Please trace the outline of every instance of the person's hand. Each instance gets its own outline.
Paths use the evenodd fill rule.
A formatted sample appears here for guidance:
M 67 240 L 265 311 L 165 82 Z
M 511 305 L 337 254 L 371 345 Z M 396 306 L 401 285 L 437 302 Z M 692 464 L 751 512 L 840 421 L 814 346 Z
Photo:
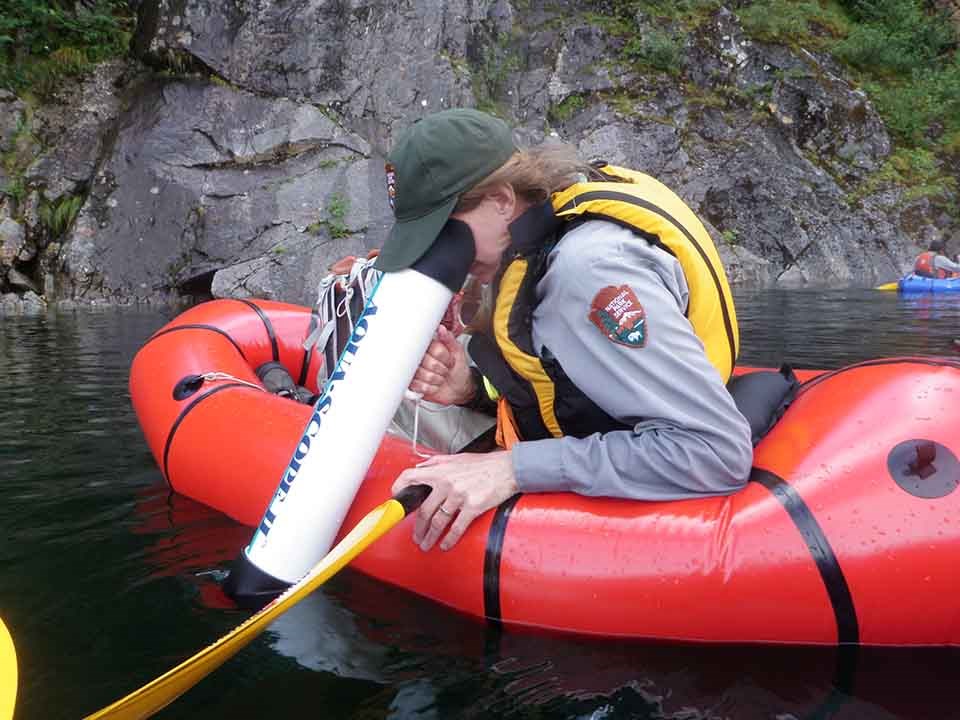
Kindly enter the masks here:
M 450 330 L 441 325 L 429 346 L 409 386 L 410 390 L 421 395 L 425 400 L 445 405 L 465 404 L 473 398 L 477 390 L 470 371 L 465 350 Z
M 425 484 L 434 488 L 418 510 L 412 539 L 426 552 L 443 536 L 440 546 L 441 550 L 449 550 L 458 542 L 469 525 L 482 513 L 497 506 L 518 492 L 518 486 L 514 475 L 511 454 L 508 450 L 480 454 L 436 455 L 415 467 L 406 469 L 391 486 L 393 495 L 409 485 Z

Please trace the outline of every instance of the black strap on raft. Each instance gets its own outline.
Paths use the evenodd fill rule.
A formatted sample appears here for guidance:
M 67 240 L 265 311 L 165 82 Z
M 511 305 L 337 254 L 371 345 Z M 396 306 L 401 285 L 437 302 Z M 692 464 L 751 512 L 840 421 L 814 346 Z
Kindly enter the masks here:
M 754 447 L 770 431 L 793 401 L 800 387 L 800 383 L 789 365 L 785 364 L 777 371 L 756 371 L 731 378 L 727 385 L 738 409 L 749 422 Z

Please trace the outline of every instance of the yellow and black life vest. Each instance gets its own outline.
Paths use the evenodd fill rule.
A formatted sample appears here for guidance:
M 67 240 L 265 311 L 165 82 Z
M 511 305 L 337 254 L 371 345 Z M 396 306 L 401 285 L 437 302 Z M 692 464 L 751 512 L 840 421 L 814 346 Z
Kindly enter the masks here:
M 550 201 L 528 211 L 510 227 L 517 255 L 500 276 L 493 318 L 493 338 L 475 338 L 469 349 L 478 367 L 509 403 L 521 437 L 528 440 L 567 435 L 582 436 L 625 427 L 600 409 L 572 383 L 549 351 L 540 356 L 533 347 L 531 330 L 536 285 L 543 275 L 552 237 L 558 237 L 578 221 L 601 218 L 631 229 L 644 240 L 677 257 L 689 287 L 689 302 L 685 313 L 698 337 L 702 340 L 708 358 L 726 383 L 732 372 L 739 350 L 738 327 L 731 292 L 718 252 L 703 224 L 675 193 L 649 175 L 606 164 L 598 169 L 606 181 L 577 183 L 553 195 Z

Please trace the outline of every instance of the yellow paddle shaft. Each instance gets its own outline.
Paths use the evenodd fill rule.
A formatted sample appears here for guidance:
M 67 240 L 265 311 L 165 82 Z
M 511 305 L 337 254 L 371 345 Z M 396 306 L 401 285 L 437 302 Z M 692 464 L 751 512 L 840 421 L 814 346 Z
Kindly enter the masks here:
M 894 291 L 898 290 L 899 283 L 897 281 L 893 282 L 887 283 L 874 287 L 875 290 L 886 291 Z
M 225 662 L 254 639 L 276 618 L 290 609 L 333 576 L 355 557 L 404 518 L 407 511 L 401 502 L 392 498 L 370 512 L 322 559 L 303 578 L 274 600 L 222 638 L 148 684 L 105 708 L 89 716 L 85 720 L 108 718 L 119 720 L 136 720 L 149 717 L 165 707 Z

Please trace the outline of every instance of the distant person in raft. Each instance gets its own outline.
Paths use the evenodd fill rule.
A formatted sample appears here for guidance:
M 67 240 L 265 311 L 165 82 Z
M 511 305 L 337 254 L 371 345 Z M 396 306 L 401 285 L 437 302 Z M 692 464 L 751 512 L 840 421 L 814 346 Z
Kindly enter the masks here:
M 434 488 L 417 513 L 413 537 L 422 550 L 452 548 L 475 518 L 519 493 L 570 491 L 586 495 L 661 501 L 730 494 L 745 487 L 752 464 L 751 429 L 725 387 L 738 353 L 738 324 L 726 277 L 713 242 L 697 217 L 673 192 L 651 177 L 615 166 L 583 163 L 573 149 L 557 142 L 519 151 L 505 122 L 475 110 L 455 109 L 426 116 L 399 135 L 388 158 L 387 183 L 396 221 L 375 264 L 386 272 L 408 269 L 433 245 L 459 234 L 472 236 L 475 253 L 470 275 L 493 288 L 491 327 L 473 332 L 466 350 L 445 327 L 439 328 L 409 387 L 429 401 L 483 410 L 497 417 L 497 449 L 491 452 L 438 455 L 400 474 L 392 490 L 421 482 Z
M 917 275 L 923 277 L 941 279 L 960 277 L 960 264 L 951 260 L 947 254 L 946 242 L 942 240 L 933 240 L 929 245 L 928 250 L 920 254 L 916 259 L 913 272 Z

